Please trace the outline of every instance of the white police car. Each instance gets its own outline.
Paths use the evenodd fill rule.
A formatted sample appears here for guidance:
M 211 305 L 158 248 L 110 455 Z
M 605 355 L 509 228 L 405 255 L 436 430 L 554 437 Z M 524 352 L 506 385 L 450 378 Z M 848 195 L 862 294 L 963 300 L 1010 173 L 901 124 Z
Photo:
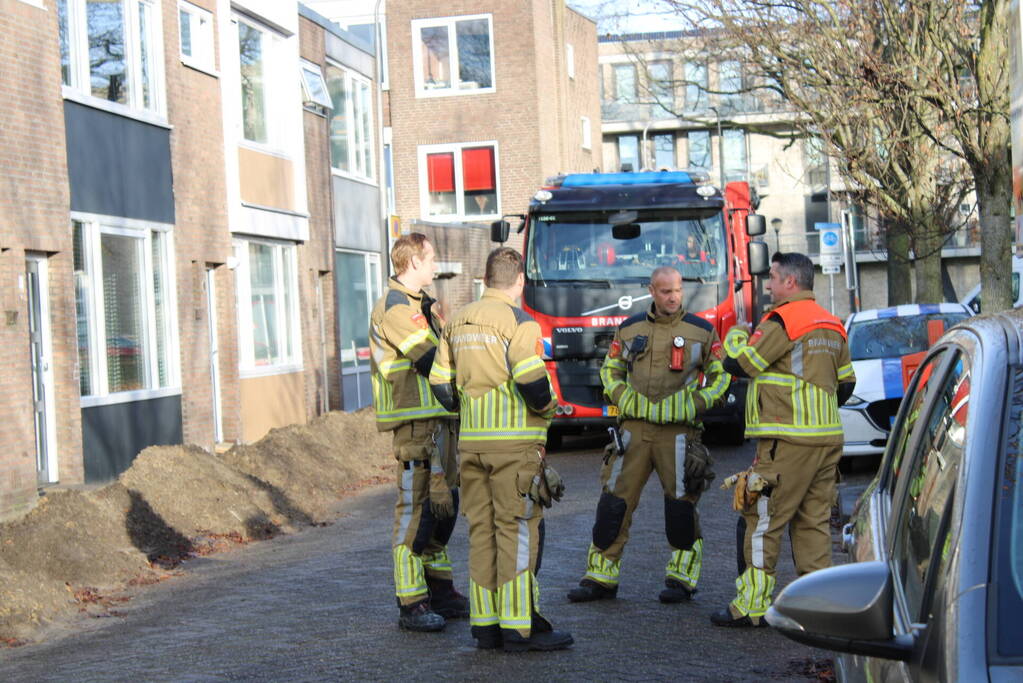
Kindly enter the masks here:
M 850 353 L 857 380 L 853 395 L 840 410 L 844 433 L 844 456 L 877 455 L 883 453 L 891 427 L 904 392 L 904 367 L 907 379 L 911 367 L 906 358 L 927 350 L 944 331 L 973 314 L 968 307 L 959 303 L 915 304 L 861 311 L 850 315 L 846 322 Z M 939 321 L 941 326 L 932 323 L 929 337 L 929 321 Z

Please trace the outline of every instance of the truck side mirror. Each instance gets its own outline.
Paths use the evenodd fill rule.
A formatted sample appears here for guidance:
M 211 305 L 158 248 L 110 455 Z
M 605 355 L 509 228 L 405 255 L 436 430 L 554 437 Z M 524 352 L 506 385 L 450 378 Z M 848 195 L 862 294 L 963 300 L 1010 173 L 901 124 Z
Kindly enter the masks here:
M 612 226 L 612 238 L 620 240 L 630 240 L 639 237 L 641 233 L 641 226 L 637 223 L 627 223 L 623 224 L 617 224 Z
M 510 233 L 510 225 L 508 221 L 502 219 L 502 220 L 492 222 L 490 228 L 490 238 L 492 242 L 503 243 L 507 241 Z
M 748 235 L 752 237 L 762 235 L 766 233 L 766 221 L 763 215 L 750 213 L 746 217 L 746 230 Z
M 750 274 L 760 276 L 767 274 L 770 270 L 769 251 L 768 245 L 765 242 L 753 240 L 748 245 L 748 261 Z

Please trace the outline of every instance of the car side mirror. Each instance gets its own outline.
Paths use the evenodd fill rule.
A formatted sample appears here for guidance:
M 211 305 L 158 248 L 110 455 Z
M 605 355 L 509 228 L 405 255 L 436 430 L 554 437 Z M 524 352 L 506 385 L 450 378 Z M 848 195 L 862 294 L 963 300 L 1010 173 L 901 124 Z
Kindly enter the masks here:
M 792 640 L 808 645 L 848 653 L 908 662 L 914 652 L 914 635 L 893 635 L 894 613 L 894 592 L 891 571 L 885 562 L 875 561 L 849 564 L 821 570 L 806 575 L 787 585 L 766 614 L 767 622 Z
M 490 228 L 490 238 L 492 242 L 503 243 L 507 241 L 510 233 L 510 225 L 508 221 L 502 219 L 502 220 L 492 222 Z
M 752 241 L 748 243 L 748 263 L 751 274 L 761 276 L 769 272 L 770 268 L 768 246 L 765 242 L 759 241 Z
M 746 230 L 748 235 L 752 237 L 762 235 L 766 233 L 766 221 L 763 215 L 750 213 L 746 217 Z

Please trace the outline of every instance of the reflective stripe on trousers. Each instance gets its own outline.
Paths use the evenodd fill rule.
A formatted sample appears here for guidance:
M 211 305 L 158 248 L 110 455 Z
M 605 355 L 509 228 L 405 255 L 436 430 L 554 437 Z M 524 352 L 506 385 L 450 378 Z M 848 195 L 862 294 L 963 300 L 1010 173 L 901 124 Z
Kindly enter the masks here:
M 697 539 L 690 550 L 675 550 L 672 554 L 666 568 L 666 578 L 678 580 L 691 588 L 695 588 L 700 577 L 702 569 L 702 559 L 703 539 Z
M 776 582 L 775 577 L 755 567 L 748 567 L 735 581 L 737 595 L 730 605 L 740 614 L 755 617 L 763 617 L 772 603 L 772 596 Z
M 584 578 L 588 578 L 606 586 L 617 586 L 619 581 L 620 560 L 610 560 L 603 557 L 597 547 L 591 544 L 588 552 L 587 563 L 587 569 Z

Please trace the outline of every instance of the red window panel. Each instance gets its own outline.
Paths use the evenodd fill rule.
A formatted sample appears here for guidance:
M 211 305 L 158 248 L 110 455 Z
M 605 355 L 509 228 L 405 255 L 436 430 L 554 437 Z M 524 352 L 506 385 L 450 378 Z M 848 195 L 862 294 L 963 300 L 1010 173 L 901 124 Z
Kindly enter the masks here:
M 454 153 L 427 154 L 428 186 L 429 192 L 436 193 L 453 192 L 455 188 L 454 183 Z
M 495 190 L 494 149 L 490 147 L 479 147 L 477 148 L 463 148 L 462 153 L 464 191 Z

